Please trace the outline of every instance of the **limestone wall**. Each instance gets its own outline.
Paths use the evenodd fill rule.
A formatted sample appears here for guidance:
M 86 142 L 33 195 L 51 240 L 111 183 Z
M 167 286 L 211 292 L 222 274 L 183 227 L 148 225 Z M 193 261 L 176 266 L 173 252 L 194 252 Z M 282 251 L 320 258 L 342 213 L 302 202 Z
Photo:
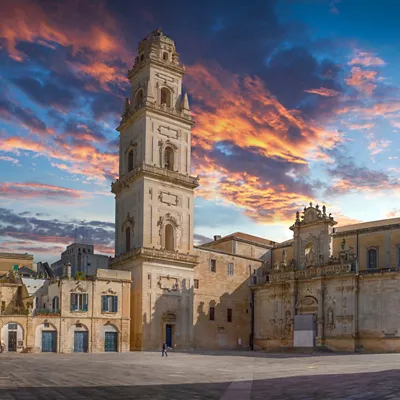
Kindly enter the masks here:
M 197 249 L 200 260 L 199 264 L 195 269 L 194 278 L 198 280 L 200 287 L 194 289 L 194 343 L 197 348 L 228 348 L 249 347 L 249 342 L 251 317 L 250 300 L 250 265 L 251 271 L 262 268 L 262 262 L 258 260 Z M 210 259 L 216 259 L 216 273 L 210 271 Z M 211 306 L 215 308 L 215 320 L 211 322 L 209 312 Z M 234 275 L 228 275 L 228 263 L 233 263 Z M 228 322 L 227 317 L 228 309 L 232 309 L 232 322 Z M 239 338 L 241 343 L 239 347 Z

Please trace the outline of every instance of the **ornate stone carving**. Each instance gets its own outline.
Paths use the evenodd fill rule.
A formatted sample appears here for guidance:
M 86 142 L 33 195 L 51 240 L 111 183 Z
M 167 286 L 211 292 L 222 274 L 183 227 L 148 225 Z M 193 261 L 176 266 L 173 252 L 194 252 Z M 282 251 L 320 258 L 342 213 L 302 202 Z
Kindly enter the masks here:
M 159 286 L 162 290 L 166 290 L 169 292 L 173 291 L 177 291 L 179 289 L 179 285 L 178 278 L 174 278 L 169 275 L 165 276 L 161 276 L 160 275 L 158 284 Z
M 111 295 L 115 295 L 118 293 L 110 288 L 108 288 L 108 289 L 102 292 L 102 294 L 107 295 L 107 294 Z
M 176 195 L 169 192 L 167 192 L 159 191 L 159 195 L 158 198 L 160 201 L 161 202 L 170 206 L 172 205 L 177 206 L 179 205 L 179 197 Z

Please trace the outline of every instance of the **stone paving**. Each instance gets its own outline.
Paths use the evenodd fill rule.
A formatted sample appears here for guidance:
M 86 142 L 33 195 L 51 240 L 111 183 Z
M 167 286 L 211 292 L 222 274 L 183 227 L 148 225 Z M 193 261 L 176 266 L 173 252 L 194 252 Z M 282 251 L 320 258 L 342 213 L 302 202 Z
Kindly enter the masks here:
M 160 353 L 141 352 L 114 354 L 0 354 L 0 399 L 75 399 L 216 399 L 220 400 L 297 399 L 400 399 L 400 354 L 383 354 L 379 355 L 363 354 L 340 355 L 336 354 L 271 354 L 246 352 L 184 353 L 170 353 L 168 358 L 162 358 Z

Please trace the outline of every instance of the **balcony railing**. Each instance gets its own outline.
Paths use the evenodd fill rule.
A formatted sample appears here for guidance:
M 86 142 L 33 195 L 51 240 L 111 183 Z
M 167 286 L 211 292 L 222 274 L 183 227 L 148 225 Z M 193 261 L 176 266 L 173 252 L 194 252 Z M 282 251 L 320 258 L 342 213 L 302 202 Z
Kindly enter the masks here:
M 160 178 L 172 183 L 180 184 L 187 187 L 194 188 L 199 185 L 199 178 L 188 175 L 184 175 L 180 173 L 162 168 L 143 163 L 133 168 L 134 169 L 114 182 L 111 186 L 111 191 L 115 193 L 119 192 L 125 184 L 127 184 L 134 180 L 137 175 L 144 174 L 151 175 L 157 178 Z
M 198 263 L 199 259 L 198 255 L 180 253 L 161 249 L 156 249 L 143 247 L 141 248 L 135 249 L 114 258 L 112 264 L 116 265 L 118 262 L 122 262 L 132 257 L 144 257 L 152 259 L 161 259 L 178 262 L 185 264 L 190 264 L 194 265 Z
M 36 308 L 34 312 L 34 313 L 36 316 L 41 315 L 52 316 L 56 316 L 60 315 L 60 310 L 58 309 L 52 309 L 40 308 Z

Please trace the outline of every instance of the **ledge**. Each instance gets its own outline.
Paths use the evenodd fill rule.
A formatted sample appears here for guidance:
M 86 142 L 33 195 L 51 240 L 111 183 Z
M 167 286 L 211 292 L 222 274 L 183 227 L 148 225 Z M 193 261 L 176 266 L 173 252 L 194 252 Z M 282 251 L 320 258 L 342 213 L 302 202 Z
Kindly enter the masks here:
M 127 124 L 131 121 L 135 120 L 139 113 L 140 112 L 146 110 L 156 112 L 167 117 L 173 117 L 179 121 L 192 126 L 195 124 L 189 111 L 182 110 L 178 110 L 172 107 L 168 107 L 165 105 L 160 105 L 155 102 L 147 101 L 142 104 L 131 109 L 122 115 L 121 121 L 119 125 L 116 129 L 117 131 L 121 132 Z
M 143 163 L 134 168 L 134 169 L 127 174 L 122 177 L 111 184 L 111 193 L 118 194 L 123 188 L 127 187 L 137 179 L 142 176 L 147 176 L 163 180 L 170 183 L 188 188 L 193 189 L 199 186 L 198 177 L 194 177 L 189 175 L 183 175 L 183 174 Z
M 186 254 L 165 250 L 161 250 L 152 248 L 140 247 L 142 248 L 131 250 L 130 252 L 126 253 L 114 258 L 111 262 L 111 266 L 116 266 L 129 260 L 140 258 L 145 258 L 149 260 L 158 260 L 171 261 L 183 265 L 187 265 L 192 268 L 198 264 L 199 258 L 198 256 L 191 254 Z

